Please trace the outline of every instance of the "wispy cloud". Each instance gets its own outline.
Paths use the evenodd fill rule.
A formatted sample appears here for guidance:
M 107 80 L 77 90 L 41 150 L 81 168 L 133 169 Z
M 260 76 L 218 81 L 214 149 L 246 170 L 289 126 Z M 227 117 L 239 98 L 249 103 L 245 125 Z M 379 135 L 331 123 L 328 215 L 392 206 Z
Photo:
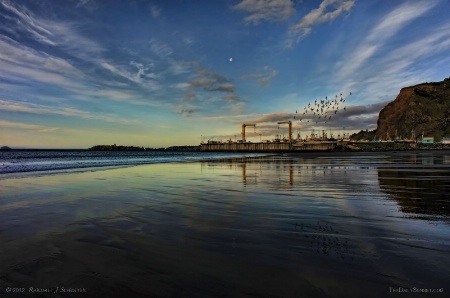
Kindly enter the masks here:
M 280 21 L 285 20 L 289 18 L 295 14 L 295 10 L 293 1 L 289 0 L 273 0 L 269 1 L 265 0 L 243 0 L 232 7 L 235 10 L 241 11 L 250 14 L 244 18 L 244 22 L 248 24 L 258 24 L 263 21 Z
M 395 65 L 395 70 L 399 73 L 404 71 L 415 64 L 418 60 L 432 57 L 437 54 L 450 49 L 450 21 L 442 26 L 438 27 L 428 34 L 413 42 L 397 48 L 392 51 L 386 56 L 385 63 L 387 65 Z
M 184 44 L 190 46 L 188 45 L 192 45 L 195 41 L 192 37 L 187 36 L 186 35 L 183 39 Z
M 6 27 L 12 26 L 14 31 L 23 33 L 40 43 L 47 46 L 61 47 L 74 56 L 86 60 L 92 60 L 97 58 L 105 50 L 98 43 L 79 34 L 77 30 L 75 29 L 76 25 L 69 22 L 59 22 L 38 17 L 26 8 L 8 0 L 1 0 L 0 4 L 19 21 L 15 22 L 11 22 L 3 25 Z
M 247 108 L 245 104 L 242 102 L 232 102 L 234 103 L 229 106 L 230 113 L 231 115 L 224 116 L 226 117 L 224 118 L 228 120 L 231 118 L 240 118 L 247 117 L 247 115 L 242 115 L 247 112 Z
M 21 129 L 30 130 L 42 133 L 46 132 L 50 132 L 58 130 L 60 128 L 37 125 L 19 122 L 14 122 L 2 120 L 0 120 L 0 127 L 5 128 L 14 128 Z
M 341 15 L 350 11 L 353 7 L 355 3 L 355 0 L 323 0 L 318 8 L 312 10 L 299 21 L 290 28 L 290 34 L 294 37 L 294 41 L 298 41 L 311 33 L 313 27 L 319 24 L 328 22 L 332 21 Z
M 169 65 L 169 69 L 172 74 L 176 75 L 185 74 L 191 72 L 193 68 L 197 67 L 198 62 L 186 61 L 179 61 L 171 59 L 168 60 Z
M 196 75 L 194 79 L 193 79 L 188 82 L 189 88 L 193 89 L 200 88 L 206 91 L 213 91 L 211 92 L 218 91 L 222 92 L 235 93 L 235 86 L 231 84 L 229 79 L 224 76 L 214 72 L 210 72 L 204 69 L 196 70 Z
M 383 18 L 371 31 L 364 39 L 360 45 L 351 53 L 340 71 L 338 72 L 340 76 L 344 78 L 353 74 L 371 57 L 375 55 L 383 46 L 387 42 L 404 27 L 415 19 L 426 13 L 438 3 L 435 1 L 408 1 L 398 7 Z
M 185 94 L 184 98 L 185 100 L 190 101 L 196 99 L 197 95 L 195 92 L 189 92 Z
M 224 96 L 221 98 L 225 100 L 234 101 L 239 100 L 239 96 L 238 96 L 235 94 L 229 94 Z
M 64 116 L 75 117 L 84 119 L 97 120 L 114 123 L 129 124 L 138 124 L 141 122 L 136 120 L 131 120 L 123 118 L 113 115 L 108 115 L 96 114 L 74 108 L 69 107 L 61 108 L 57 108 L 49 106 L 28 103 L 12 101 L 4 100 L 0 99 L 0 110 L 8 111 L 13 112 L 20 112 L 36 114 L 53 115 L 59 115 Z
M 69 22 L 59 22 L 36 16 L 33 12 L 22 6 L 7 0 L 0 0 L 0 4 L 10 15 L 11 20 L 17 20 L 4 23 L 5 28 L 11 27 L 22 36 L 26 36 L 38 42 L 27 42 L 28 46 L 18 42 L 10 37 L 0 35 L 0 66 L 2 70 L 0 78 L 17 86 L 22 85 L 22 90 L 17 89 L 16 98 L 29 97 L 28 87 L 32 86 L 47 87 L 43 90 L 51 90 L 67 98 L 80 98 L 99 88 L 91 88 L 91 82 L 107 86 L 109 82 L 102 77 L 97 76 L 93 77 L 93 69 L 102 68 L 104 49 L 97 42 L 83 36 L 78 31 L 79 25 Z M 133 67 L 137 69 L 136 74 L 127 74 L 117 69 L 110 68 L 121 74 L 129 79 L 139 82 L 140 78 L 146 75 L 144 66 L 136 63 Z M 116 81 L 115 86 L 120 85 Z M 39 44 L 46 46 L 42 48 Z M 83 4 L 88 2 L 79 2 Z
M 33 16 L 28 10 L 23 7 L 18 6 L 7 0 L 2 0 L 0 3 L 5 9 L 17 17 L 20 21 L 16 23 L 20 29 L 28 33 L 36 39 L 36 40 L 49 45 L 55 45 L 55 43 L 49 38 L 52 34 L 39 19 L 33 17 Z
M 231 84 L 225 84 L 221 85 L 207 90 L 209 91 L 215 91 L 220 92 L 233 93 L 235 90 L 235 86 Z
M 450 61 L 450 57 L 436 59 L 437 55 L 441 55 L 450 49 L 450 21 L 428 28 L 415 29 L 413 35 L 411 31 L 406 30 L 408 25 L 414 22 L 420 22 L 419 18 L 432 9 L 439 2 L 433 1 L 417 1 L 415 2 L 407 2 L 397 7 L 380 19 L 362 40 L 360 44 L 355 47 L 353 51 L 349 51 L 335 71 L 336 75 L 333 79 L 338 85 L 345 85 L 343 89 L 357 91 L 356 99 L 363 99 L 368 102 L 377 102 L 381 100 L 394 100 L 399 91 L 403 87 L 427 81 L 436 76 L 435 74 L 446 71 L 445 67 Z M 425 63 L 427 67 L 416 68 Z M 401 39 L 396 39 L 401 33 Z
M 176 89 L 180 89 L 185 91 L 184 95 L 178 96 L 179 100 L 173 101 L 171 105 L 173 110 L 185 116 L 189 117 L 196 113 L 208 111 L 209 114 L 214 114 L 226 110 L 234 114 L 238 110 L 242 110 L 245 105 L 244 104 L 238 105 L 240 98 L 236 92 L 236 86 L 230 82 L 230 79 L 218 73 L 209 71 L 197 65 L 198 68 L 193 72 L 191 79 L 184 83 L 176 84 Z M 219 111 L 218 106 L 220 104 L 220 111 Z
M 151 71 L 154 65 L 153 64 L 145 65 L 143 63 L 139 63 L 134 61 L 130 61 L 130 65 L 135 66 L 137 69 L 137 74 L 136 72 L 135 77 L 138 81 L 139 80 L 142 78 L 158 79 L 159 77 L 159 75 Z
M 31 48 L 24 46 L 9 38 L 0 35 L 0 68 L 3 70 L 0 73 L 0 78 L 7 82 L 13 83 L 17 94 L 23 93 L 27 97 L 29 85 L 34 84 L 39 84 L 48 88 L 55 88 L 66 97 L 82 99 L 91 96 L 103 96 L 109 99 L 122 101 L 127 100 L 128 103 L 149 105 L 148 101 L 138 100 L 142 97 L 136 91 L 136 84 L 146 92 L 160 89 L 157 79 L 160 77 L 152 71 L 152 65 L 139 63 L 135 61 L 131 61 L 126 67 L 120 68 L 108 62 L 100 62 L 101 68 L 110 73 L 123 82 L 109 80 L 111 76 L 98 76 L 94 78 L 88 73 L 82 71 L 72 64 L 72 61 L 53 56 L 41 51 L 37 51 Z M 95 81 L 104 87 L 99 89 L 99 86 L 91 87 L 88 81 Z M 134 83 L 133 87 L 128 83 Z
M 159 57 L 162 58 L 166 58 L 172 55 L 173 53 L 173 51 L 171 47 L 167 44 L 161 41 L 155 40 L 157 39 L 152 39 L 150 42 L 150 47 L 151 51 Z
M 199 112 L 200 110 L 199 108 L 189 103 L 178 103 L 172 105 L 174 110 L 186 117 L 190 117 L 194 115 L 192 114 Z
M 153 80 L 159 77 L 155 74 L 150 72 L 149 73 L 150 67 L 144 65 L 133 61 L 129 64 L 137 68 L 136 73 L 132 73 L 123 67 L 119 67 L 107 62 L 102 62 L 100 65 L 105 69 L 109 71 L 113 74 L 120 77 L 127 79 L 129 81 L 139 84 L 146 89 L 155 90 L 159 88 L 157 82 Z
M 268 86 L 270 82 L 270 80 L 278 75 L 278 71 L 269 67 L 270 66 L 265 66 L 261 72 L 257 73 L 253 73 L 241 76 L 241 79 L 245 80 L 246 79 L 253 79 L 257 80 L 258 84 L 261 86 Z
M 25 65 L 33 67 L 39 67 L 44 68 L 48 71 L 56 73 L 62 73 L 80 75 L 82 74 L 66 60 L 50 56 L 44 52 L 40 52 L 28 47 L 24 46 L 10 38 L 0 35 L 0 58 L 5 61 L 11 62 L 18 65 Z
M 135 99 L 139 97 L 139 94 L 136 93 L 128 90 L 112 89 L 101 89 L 99 90 L 90 90 L 86 92 L 84 96 L 109 99 L 120 102 L 125 102 L 134 104 L 139 105 L 154 105 L 141 101 Z
M 150 10 L 153 18 L 157 19 L 160 18 L 161 14 L 161 8 L 158 6 L 154 4 L 150 5 Z
M 76 8 L 77 8 L 81 7 L 87 4 L 90 0 L 81 0 L 77 3 Z

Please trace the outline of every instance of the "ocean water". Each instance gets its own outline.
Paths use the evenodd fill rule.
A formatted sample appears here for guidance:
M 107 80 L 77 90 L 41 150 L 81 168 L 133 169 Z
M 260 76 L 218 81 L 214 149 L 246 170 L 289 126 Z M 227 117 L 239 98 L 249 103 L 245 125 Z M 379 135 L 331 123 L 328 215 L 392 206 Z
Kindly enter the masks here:
M 0 182 L 0 290 L 16 287 L 28 291 L 29 287 L 83 289 L 82 297 L 302 297 L 448 297 L 450 272 L 450 151 L 430 151 L 426 152 L 368 153 L 355 154 L 339 153 L 267 156 L 256 158 L 225 158 L 221 155 L 193 162 L 173 162 L 76 171 L 66 170 L 60 175 L 51 171 L 27 172 L 22 176 L 4 175 Z
M 265 154 L 257 153 L 220 153 L 202 152 L 162 151 L 98 151 L 76 150 L 14 150 L 0 151 L 0 175 L 29 172 L 54 171 L 69 171 L 100 167 L 114 167 L 147 164 L 197 161 L 237 157 L 261 156 Z

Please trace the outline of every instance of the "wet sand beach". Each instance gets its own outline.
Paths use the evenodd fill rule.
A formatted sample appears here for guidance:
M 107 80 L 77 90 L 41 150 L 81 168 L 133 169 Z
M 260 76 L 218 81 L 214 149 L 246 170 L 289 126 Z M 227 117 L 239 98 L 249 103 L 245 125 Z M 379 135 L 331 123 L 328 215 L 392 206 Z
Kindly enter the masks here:
M 450 206 L 450 151 L 427 152 L 284 155 L 280 156 L 184 163 L 158 164 L 81 172 L 26 174 L 21 177 L 0 179 L 0 297 L 361 297 L 448 297 L 450 290 Z

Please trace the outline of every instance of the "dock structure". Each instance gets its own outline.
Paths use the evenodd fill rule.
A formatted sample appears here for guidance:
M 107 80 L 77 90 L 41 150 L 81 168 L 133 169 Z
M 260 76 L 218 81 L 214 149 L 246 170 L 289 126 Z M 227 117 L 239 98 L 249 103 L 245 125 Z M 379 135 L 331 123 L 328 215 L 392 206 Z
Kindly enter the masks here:
M 285 142 L 268 142 L 248 143 L 250 142 L 242 143 L 208 143 L 200 145 L 200 151 L 218 151 L 241 152 L 288 152 L 311 151 L 332 151 L 338 145 L 338 141 L 306 141 L 298 142 L 298 141 L 293 143 Z
M 322 132 L 322 136 L 320 137 L 312 131 L 311 136 L 303 140 L 299 136 L 294 140 L 292 137 L 292 121 L 288 120 L 289 121 L 281 121 L 277 122 L 279 128 L 280 124 L 288 124 L 288 136 L 287 138 L 276 135 L 276 138 L 271 141 L 261 141 L 261 133 L 260 136 L 260 142 L 251 142 L 246 140 L 246 128 L 251 127 L 256 128 L 256 123 L 242 123 L 241 134 L 242 139 L 234 142 L 230 139 L 225 142 L 219 141 L 209 140 L 205 143 L 202 141 L 200 145 L 200 151 L 233 152 L 270 152 L 279 153 L 283 152 L 328 151 L 332 151 L 339 145 L 343 143 L 348 143 L 346 139 L 337 140 L 333 138 L 330 131 L 331 138 L 328 138 L 324 129 Z

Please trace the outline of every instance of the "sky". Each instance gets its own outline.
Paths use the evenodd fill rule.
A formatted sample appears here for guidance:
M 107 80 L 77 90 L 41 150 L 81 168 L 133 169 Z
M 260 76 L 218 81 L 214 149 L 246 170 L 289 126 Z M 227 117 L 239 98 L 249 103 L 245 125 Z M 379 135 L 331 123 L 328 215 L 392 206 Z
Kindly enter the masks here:
M 294 138 L 298 133 L 303 138 L 314 129 L 349 133 L 375 128 L 380 110 L 397 95 L 401 88 L 425 82 L 440 81 L 450 75 L 450 1 L 446 0 L 226 0 L 166 0 L 162 1 L 126 0 L 24 0 L 18 1 L 0 0 L 0 145 L 15 148 L 87 148 L 100 144 L 130 145 L 156 148 L 177 145 L 197 145 L 204 140 L 240 140 L 242 123 L 257 125 L 247 128 L 247 141 L 272 140 L 278 135 L 287 136 L 287 125 L 277 125 L 278 121 L 293 121 Z M 326 98 L 339 101 L 339 110 L 325 122 L 302 112 L 307 105 Z

